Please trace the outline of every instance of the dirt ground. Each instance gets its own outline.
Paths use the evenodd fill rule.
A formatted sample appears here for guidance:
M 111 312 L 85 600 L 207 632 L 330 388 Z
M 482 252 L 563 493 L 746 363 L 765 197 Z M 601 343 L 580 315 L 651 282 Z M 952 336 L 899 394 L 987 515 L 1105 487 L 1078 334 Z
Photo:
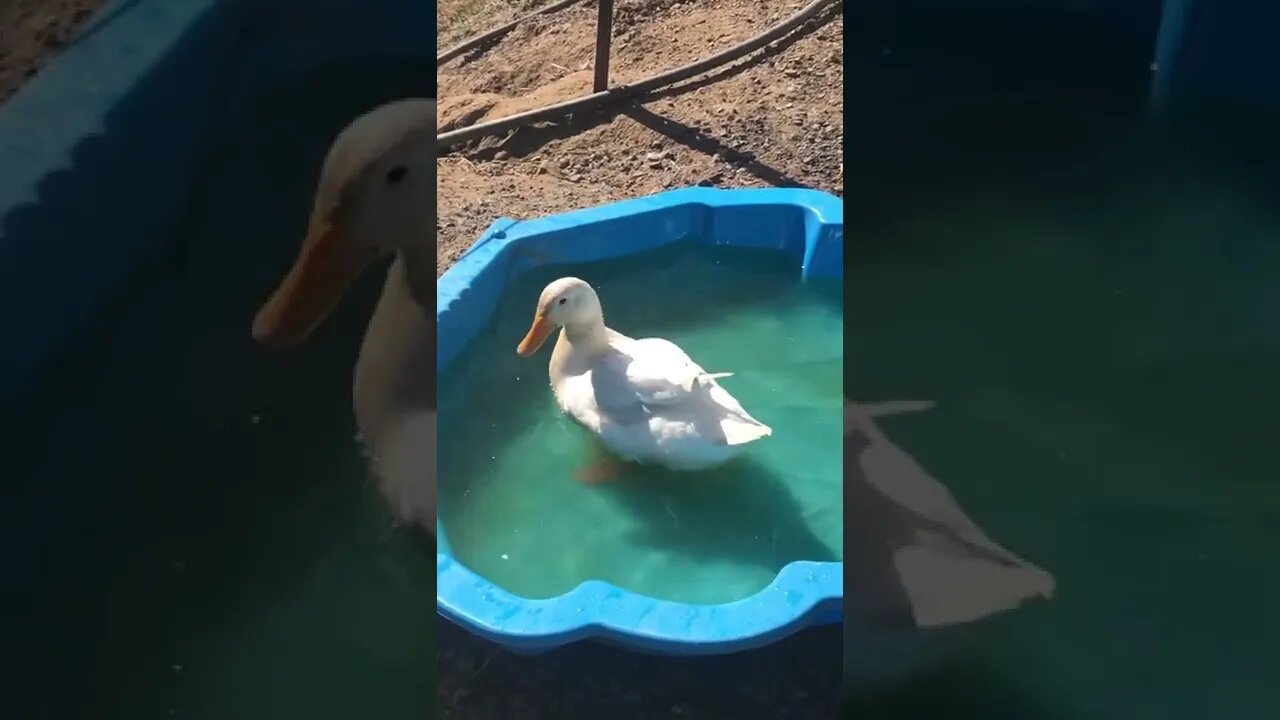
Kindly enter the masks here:
M 610 113 L 482 141 L 440 158 L 438 165 L 438 269 L 442 274 L 496 217 L 529 218 L 696 184 L 726 187 L 806 186 L 842 195 L 843 113 L 843 20 L 838 8 L 774 46 L 640 103 L 623 104 Z M 576 647 L 540 658 L 515 657 L 440 621 L 437 717 L 463 720 L 539 718 L 830 718 L 838 715 L 842 655 L 838 628 L 811 631 L 760 651 L 729 657 L 673 660 L 644 657 L 600 647 Z M 491 46 L 448 62 L 438 69 L 439 130 L 446 131 L 590 93 L 595 17 L 595 4 L 584 3 L 523 25 Z M 807 4 L 802 0 L 617 0 L 611 68 L 613 83 L 637 80 L 707 56 L 761 32 Z M 440 50 L 548 3 L 544 0 L 445 0 L 438 5 Z
M 438 269 L 442 273 L 497 216 L 528 218 L 698 184 L 727 187 L 807 186 L 842 195 L 843 114 L 842 17 L 836 9 L 773 47 L 671 89 L 648 101 L 620 106 L 608 114 L 484 141 L 440 159 L 438 185 L 439 227 Z M 448 62 L 437 71 L 441 132 L 579 96 L 590 91 L 596 8 L 585 3 L 523 24 L 489 49 Z M 636 80 L 700 59 L 759 33 L 803 6 L 802 0 L 618 0 L 610 74 L 614 83 Z M 481 0 L 483 25 L 467 0 L 440 4 L 441 47 L 455 45 L 461 35 L 450 26 L 455 16 L 473 33 L 527 11 L 528 0 Z
M 107 0 L 0 0 L 0 104 L 8 99 L 30 78 L 34 76 L 71 37 L 75 30 L 104 4 Z

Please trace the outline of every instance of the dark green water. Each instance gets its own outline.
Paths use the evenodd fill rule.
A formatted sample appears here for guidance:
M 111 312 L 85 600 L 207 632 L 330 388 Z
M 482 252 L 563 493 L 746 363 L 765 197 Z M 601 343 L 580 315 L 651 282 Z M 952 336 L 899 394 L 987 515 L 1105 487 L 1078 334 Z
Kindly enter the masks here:
M 50 375 L 28 405 L 6 416 L 5 526 L 12 553 L 6 616 L 15 623 L 5 640 L 18 665 L 1 716 L 38 718 L 426 718 L 432 708 L 435 665 L 432 560 L 428 544 L 391 528 L 383 503 L 366 479 L 351 412 L 351 375 L 358 344 L 381 278 L 374 272 L 304 348 L 273 358 L 253 346 L 248 331 L 255 310 L 288 266 L 304 229 L 318 169 L 331 138 L 351 117 L 383 101 L 429 91 L 430 69 L 400 63 L 339 68 L 278 92 L 240 118 L 239 130 L 213 144 L 204 185 L 170 246 L 97 330 Z
M 842 548 L 842 406 L 843 325 L 838 282 L 800 282 L 793 261 L 774 253 L 708 248 L 689 244 L 625 261 L 539 270 L 512 283 L 491 324 L 442 375 L 440 417 L 441 521 L 455 556 L 467 566 L 517 595 L 539 598 L 562 594 L 591 578 L 655 597 L 693 603 L 721 603 L 744 598 L 764 588 L 789 561 L 840 559 Z M 602 486 L 585 486 L 573 474 L 590 462 L 594 437 L 557 409 L 546 376 L 552 340 L 534 358 L 519 358 L 513 350 L 528 327 L 538 296 L 548 281 L 572 273 L 597 288 L 609 327 L 633 337 L 662 337 L 679 345 L 709 372 L 734 372 L 721 382 L 755 417 L 775 429 L 772 436 L 752 445 L 744 456 L 705 473 L 676 472 L 653 466 L 630 466 L 622 476 Z
M 850 394 L 861 399 L 924 397 L 938 401 L 936 411 L 885 421 L 884 430 L 942 480 L 994 538 L 1057 575 L 1058 597 L 978 627 L 941 667 L 899 687 L 856 697 L 848 718 L 1270 718 L 1280 714 L 1274 676 L 1280 640 L 1274 601 L 1280 578 L 1272 569 L 1280 546 L 1280 461 L 1273 438 L 1280 383 L 1280 223 L 1275 122 L 1256 115 L 1206 111 L 1192 123 L 1149 124 L 1139 116 L 1142 88 L 1115 82 L 1120 56 L 1087 34 L 1063 38 L 1045 30 L 1033 36 L 1044 50 L 1021 58 L 1029 67 L 998 73 L 956 42 L 910 46 L 866 76 L 914 75 L 919 107 L 849 114 L 852 153 L 863 159 L 851 184 L 847 313 Z M 1042 59 L 1056 50 L 1087 66 L 1069 47 L 1089 47 L 1112 66 L 1063 68 Z M 1027 39 L 1001 46 L 991 33 L 956 25 L 953 32 L 994 57 Z M 1072 90 L 1035 83 L 1041 77 L 1074 77 Z M 897 111 L 908 121 L 884 122 Z

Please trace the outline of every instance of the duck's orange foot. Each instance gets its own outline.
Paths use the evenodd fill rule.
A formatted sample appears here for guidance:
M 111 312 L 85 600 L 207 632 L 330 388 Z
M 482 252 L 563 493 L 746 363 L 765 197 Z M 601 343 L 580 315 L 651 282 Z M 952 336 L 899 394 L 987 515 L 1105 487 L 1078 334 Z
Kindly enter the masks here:
M 623 463 L 617 458 L 610 456 L 605 456 L 596 459 L 587 466 L 576 471 L 573 476 L 580 482 L 591 485 L 595 485 L 607 482 L 617 478 L 622 471 Z

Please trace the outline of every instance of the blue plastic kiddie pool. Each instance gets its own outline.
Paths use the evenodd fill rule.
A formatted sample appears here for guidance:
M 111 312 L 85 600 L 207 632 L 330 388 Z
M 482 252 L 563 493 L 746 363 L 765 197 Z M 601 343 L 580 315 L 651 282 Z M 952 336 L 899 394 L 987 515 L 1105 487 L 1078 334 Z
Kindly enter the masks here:
M 536 266 L 591 262 L 634 254 L 693 237 L 704 243 L 781 250 L 794 259 L 801 278 L 843 278 L 843 200 L 814 190 L 691 188 L 530 221 L 498 219 L 466 254 L 437 281 L 438 367 L 443 371 L 490 319 L 510 278 Z M 724 654 L 766 645 L 809 626 L 841 622 L 843 595 L 843 562 L 796 561 L 786 565 L 766 588 L 744 599 L 720 605 L 694 605 L 655 599 L 593 579 L 556 598 L 531 599 L 512 594 L 466 567 L 453 556 L 445 529 L 437 524 L 437 606 L 440 614 L 471 632 L 518 652 L 540 652 L 580 640 L 594 639 L 644 652 L 667 655 Z

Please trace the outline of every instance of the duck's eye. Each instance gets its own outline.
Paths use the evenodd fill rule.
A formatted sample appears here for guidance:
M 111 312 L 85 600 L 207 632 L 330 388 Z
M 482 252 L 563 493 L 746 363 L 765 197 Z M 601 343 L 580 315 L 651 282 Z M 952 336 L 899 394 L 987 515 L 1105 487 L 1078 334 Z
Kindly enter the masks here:
M 397 165 L 388 170 L 385 176 L 385 180 L 386 184 L 391 185 L 397 184 L 403 180 L 407 174 L 408 171 L 406 167 L 402 165 Z
M 567 299 L 566 297 L 563 297 L 559 298 L 558 303 L 559 305 L 563 305 L 567 303 Z

